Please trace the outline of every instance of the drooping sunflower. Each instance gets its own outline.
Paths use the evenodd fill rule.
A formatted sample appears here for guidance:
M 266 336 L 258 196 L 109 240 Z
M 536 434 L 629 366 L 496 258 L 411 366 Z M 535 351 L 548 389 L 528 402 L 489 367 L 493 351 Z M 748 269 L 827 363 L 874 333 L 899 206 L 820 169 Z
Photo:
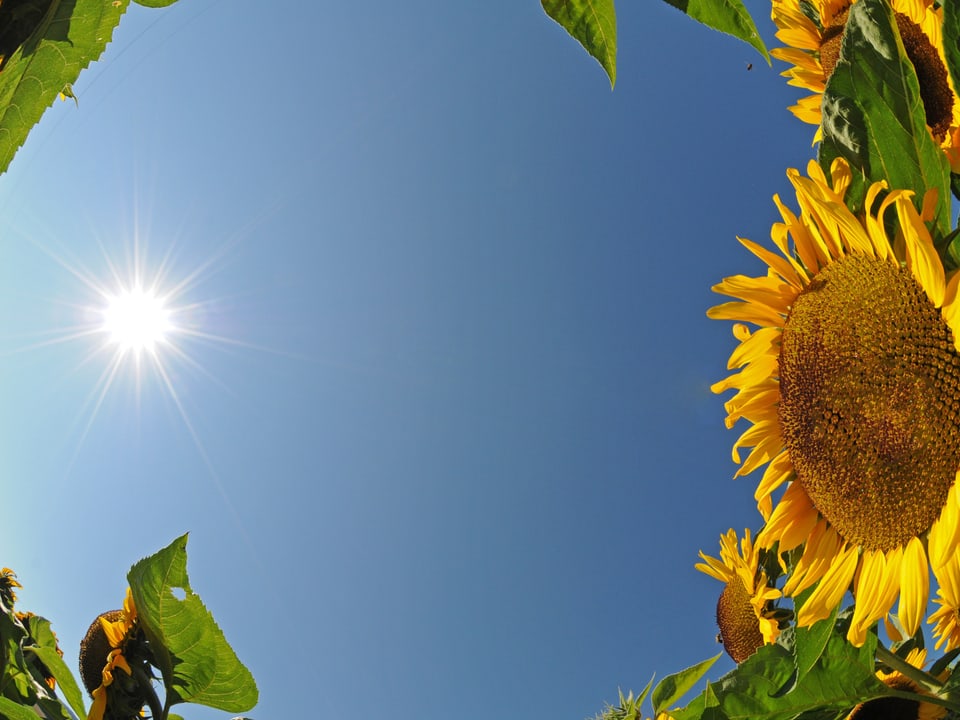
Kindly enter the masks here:
M 15 573 L 9 568 L 4 567 L 0 569 L 0 602 L 2 602 L 7 610 L 11 609 L 16 601 L 16 594 L 13 588 L 22 588 L 22 585 L 17 581 Z
M 86 720 L 105 720 L 139 718 L 145 699 L 133 674 L 130 661 L 127 656 L 129 645 L 134 642 L 139 630 L 136 607 L 129 587 L 121 610 L 115 610 L 102 613 L 91 625 L 82 641 L 79 662 L 82 681 L 94 700 Z M 123 672 L 126 676 L 118 676 L 118 670 Z
M 853 0 L 772 0 L 772 18 L 779 29 L 775 36 L 786 46 L 770 51 L 773 56 L 791 65 L 783 74 L 791 85 L 812 91 L 812 95 L 802 98 L 790 110 L 802 121 L 820 126 L 822 120 L 821 103 L 826 84 L 839 58 L 844 29 Z M 928 126 L 933 136 L 946 153 L 954 172 L 960 172 L 960 102 L 947 68 L 942 37 L 942 10 L 934 6 L 934 0 L 890 0 L 904 47 L 917 75 Z M 814 140 L 821 138 L 819 127 Z
M 798 612 L 797 623 L 804 627 L 829 616 L 853 583 L 856 606 L 847 638 L 862 645 L 869 627 L 888 615 L 899 594 L 900 625 L 911 636 L 920 624 L 929 594 L 929 567 L 936 575 L 958 548 L 960 536 L 960 498 L 956 484 L 960 458 L 960 303 L 957 299 L 960 273 L 947 280 L 926 224 L 932 216 L 936 194 L 927 193 L 919 214 L 906 190 L 887 191 L 883 181 L 868 188 L 863 219 L 853 215 L 842 199 L 851 179 L 849 167 L 839 158 L 831 167 L 832 185 L 813 161 L 808 165 L 808 178 L 788 170 L 800 208 L 799 218 L 774 196 L 784 222 L 774 224 L 771 235 L 779 254 L 743 238 L 741 242 L 769 266 L 765 277 L 733 276 L 713 288 L 716 292 L 739 299 L 710 309 L 709 317 L 738 321 L 733 330 L 739 342 L 727 365 L 738 372 L 713 386 L 714 392 L 737 391 L 726 403 L 728 428 L 742 417 L 752 424 L 733 445 L 733 459 L 740 464 L 739 449 L 753 448 L 736 473 L 739 477 L 767 464 L 754 496 L 767 523 L 756 544 L 784 552 L 804 546 L 783 591 L 788 597 L 818 584 Z M 894 237 L 887 236 L 887 220 L 899 228 Z M 774 492 L 785 487 L 774 508 Z M 752 333 L 743 322 L 760 326 Z
M 781 630 L 771 602 L 782 596 L 780 591 L 769 584 L 767 575 L 759 561 L 759 548 L 754 545 L 749 529 L 745 530 L 738 552 L 736 532 L 731 528 L 720 540 L 720 560 L 699 552 L 704 562 L 696 564 L 697 569 L 725 583 L 717 604 L 717 621 L 720 631 L 720 639 L 727 653 L 738 663 L 743 662 L 764 644 L 775 642 Z
M 898 697 L 884 697 L 858 704 L 847 716 L 847 720 L 938 720 L 946 715 L 947 709 L 940 705 Z M 896 670 L 887 671 L 878 670 L 875 675 L 887 686 L 896 690 L 911 692 L 920 695 L 929 695 L 931 694 L 912 679 Z M 907 663 L 918 669 L 923 669 L 926 663 L 926 650 L 915 648 L 910 651 L 905 659 Z M 946 671 L 939 679 L 943 680 L 950 672 Z

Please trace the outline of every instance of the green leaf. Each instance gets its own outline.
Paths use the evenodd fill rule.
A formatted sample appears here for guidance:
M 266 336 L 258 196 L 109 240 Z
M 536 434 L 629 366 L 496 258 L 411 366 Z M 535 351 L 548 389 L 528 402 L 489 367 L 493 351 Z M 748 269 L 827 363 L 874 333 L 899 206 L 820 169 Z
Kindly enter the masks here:
M 56 99 L 63 88 L 76 81 L 80 71 L 103 52 L 128 3 L 124 0 L 116 6 L 109 0 L 52 0 L 49 9 L 32 32 L 10 57 L 0 72 L 0 172 L 4 172 L 31 129 L 39 120 L 43 113 Z
M 904 51 L 890 6 L 885 0 L 858 0 L 851 8 L 845 31 L 840 57 L 826 87 L 823 99 L 823 139 L 820 162 L 826 171 L 830 160 L 838 155 L 844 157 L 854 169 L 862 172 L 869 183 L 886 180 L 891 188 L 913 190 L 918 208 L 927 189 L 933 188 L 938 191 L 938 204 L 935 219 L 935 242 L 941 241 L 950 230 L 949 167 L 945 156 L 927 129 L 925 113 L 915 72 Z M 858 209 L 863 197 L 852 197 L 854 209 Z
M 4 718 L 4 720 L 38 720 L 38 716 L 31 708 L 17 703 L 4 697 L 0 697 L 0 718 Z
M 47 647 L 31 646 L 25 650 L 32 653 L 46 666 L 55 680 L 60 691 L 75 714 L 79 717 L 84 717 L 86 712 L 84 708 L 83 695 L 67 664 L 63 660 L 54 648 Z
M 21 647 L 27 636 L 26 628 L 11 608 L 0 614 L 0 693 L 10 698 L 24 699 L 33 702 L 37 695 L 35 687 L 36 681 L 30 673 Z
M 772 61 L 752 18 L 740 0 L 664 0 L 669 4 L 677 8 L 692 18 L 714 29 L 745 41 L 763 55 L 769 65 Z
M 789 720 L 805 713 L 815 717 L 850 709 L 859 702 L 888 695 L 891 690 L 873 674 L 873 660 L 877 637 L 871 634 L 862 648 L 855 648 L 844 639 L 842 626 L 838 626 L 816 664 L 787 694 L 777 695 L 794 673 L 794 654 L 780 645 L 765 645 L 730 673 L 708 687 L 706 692 L 685 708 L 670 714 L 676 720 L 693 720 L 697 718 L 726 718 L 730 720 Z
M 688 692 L 703 676 L 722 655 L 722 653 L 708 659 L 677 673 L 667 676 L 654 688 L 651 699 L 655 715 L 667 710 Z
M 163 677 L 167 693 L 177 702 L 193 702 L 232 712 L 241 712 L 251 709 L 258 701 L 258 691 L 252 675 L 237 657 L 210 613 L 190 587 L 186 569 L 186 551 L 187 535 L 183 535 L 161 551 L 136 563 L 127 575 L 140 621 Z
M 50 696 L 39 696 L 37 700 L 36 708 L 39 709 L 38 715 L 42 712 L 42 717 L 48 720 L 77 720 L 74 716 L 57 696 L 52 695 Z
M 949 73 L 952 80 L 954 88 L 960 87 L 960 8 L 956 2 L 946 2 L 942 4 L 943 15 L 942 40 Z
M 24 640 L 23 649 L 25 653 L 32 653 L 45 666 L 46 670 L 56 681 L 57 685 L 73 711 L 79 716 L 83 716 L 85 712 L 82 693 L 71 671 L 58 650 L 58 643 L 56 635 L 52 630 L 50 621 L 38 615 L 29 614 L 22 621 L 29 635 L 29 642 Z
M 946 653 L 934 663 L 928 671 L 931 676 L 938 677 L 960 654 L 960 648 L 954 648 L 954 649 Z
M 169 6 L 175 3 L 178 0 L 134 0 L 135 3 L 139 5 L 151 8 L 161 8 Z
M 791 626 L 794 633 L 794 653 L 796 672 L 790 683 L 779 691 L 778 694 L 785 694 L 793 690 L 797 685 L 801 684 L 806 675 L 812 670 L 822 655 L 834 630 L 839 609 L 839 604 L 834 610 L 830 617 L 822 620 L 809 627 Z M 797 613 L 803 604 L 798 600 L 796 605 Z
M 598 61 L 609 77 L 611 88 L 615 85 L 616 75 L 617 33 L 614 0 L 541 0 L 541 4 L 546 14 L 562 26 L 575 39 L 583 46 L 586 51 Z

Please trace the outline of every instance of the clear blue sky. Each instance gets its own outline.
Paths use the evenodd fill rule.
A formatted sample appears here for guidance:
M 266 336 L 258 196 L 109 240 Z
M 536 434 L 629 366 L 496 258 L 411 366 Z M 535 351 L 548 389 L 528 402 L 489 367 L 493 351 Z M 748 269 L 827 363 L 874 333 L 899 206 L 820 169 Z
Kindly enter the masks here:
M 708 393 L 734 344 L 728 323 L 707 321 L 711 285 L 730 273 L 759 271 L 735 235 L 764 241 L 777 217 L 771 195 L 789 190 L 783 171 L 810 159 L 812 131 L 785 110 L 799 95 L 747 45 L 708 30 L 658 1 L 619 4 L 619 81 L 613 93 L 599 67 L 532 0 L 488 3 L 310 3 L 273 8 L 248 0 L 184 0 L 163 11 L 131 6 L 106 53 L 74 86 L 80 101 L 51 108 L 0 182 L 0 470 L 7 489 L 2 564 L 20 573 L 22 607 L 49 616 L 71 661 L 89 621 L 122 602 L 128 566 L 188 530 L 190 579 L 261 687 L 255 720 L 381 712 L 397 720 L 587 717 L 628 689 L 716 654 L 714 611 L 719 584 L 693 570 L 699 548 L 716 555 L 720 532 L 758 524 L 751 479 L 734 481 L 721 399 Z M 168 285 L 194 277 L 177 298 L 191 327 L 218 339 L 179 338 L 182 355 L 162 354 L 175 401 L 159 373 L 144 365 L 139 391 L 131 367 L 123 367 L 101 398 L 96 385 L 111 361 L 98 336 L 61 341 L 99 306 L 81 276 L 107 281 L 110 263 L 126 269 L 136 243 L 148 276 L 165 263 Z M 774 40 L 766 2 L 747 2 L 768 42 Z M 225 718 L 227 713 L 190 708 L 188 719 Z

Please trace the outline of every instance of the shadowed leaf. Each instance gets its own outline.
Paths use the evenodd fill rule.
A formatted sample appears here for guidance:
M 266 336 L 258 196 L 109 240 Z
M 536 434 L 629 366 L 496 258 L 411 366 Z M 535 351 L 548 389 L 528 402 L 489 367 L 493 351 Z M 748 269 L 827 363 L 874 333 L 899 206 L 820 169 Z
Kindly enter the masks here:
M 863 174 L 866 184 L 885 179 L 891 188 L 914 190 L 918 210 L 926 189 L 935 188 L 938 192 L 935 241 L 942 241 L 950 230 L 950 176 L 947 160 L 928 130 L 916 74 L 904 51 L 890 6 L 883 0 L 860 0 L 852 6 L 846 26 L 840 57 L 826 87 L 823 102 L 823 136 L 820 163 L 828 170 L 830 160 L 838 155 L 844 157 L 855 170 Z M 854 210 L 861 209 L 862 197 L 852 196 Z M 858 184 L 856 191 L 862 195 L 865 184 Z

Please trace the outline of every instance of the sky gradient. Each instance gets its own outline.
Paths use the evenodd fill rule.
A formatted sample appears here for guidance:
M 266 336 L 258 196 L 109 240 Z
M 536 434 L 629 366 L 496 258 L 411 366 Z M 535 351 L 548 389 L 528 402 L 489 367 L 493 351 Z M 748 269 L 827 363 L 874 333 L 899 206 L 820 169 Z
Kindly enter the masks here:
M 252 718 L 343 717 L 357 709 L 383 709 L 394 719 L 593 716 L 608 700 L 717 653 L 714 610 L 720 584 L 692 569 L 700 549 L 716 555 L 721 532 L 759 525 L 751 478 L 735 481 L 721 399 L 709 393 L 734 345 L 729 323 L 707 321 L 711 286 L 727 275 L 761 270 L 735 236 L 768 241 L 776 192 L 795 207 L 784 172 L 810 160 L 812 131 L 785 110 L 799 96 L 749 46 L 696 24 L 662 2 L 620 3 L 618 82 L 613 92 L 599 66 L 543 14 L 538 2 L 312 4 L 286 16 L 248 0 L 182 0 L 164 11 L 131 6 L 106 52 L 74 85 L 80 104 L 57 103 L 36 128 L 0 183 L 0 395 L 4 400 L 0 469 L 21 505 L 6 517 L 3 559 L 22 581 L 21 606 L 50 618 L 71 663 L 89 621 L 122 602 L 129 565 L 187 531 L 190 579 L 261 688 Z M 105 388 L 111 356 L 99 334 L 71 337 L 95 321 L 102 303 L 95 290 L 136 269 L 176 292 L 179 322 L 193 331 L 161 354 L 162 366 L 124 364 Z M 747 2 L 768 44 L 774 39 L 764 2 Z M 230 714 L 190 706 L 187 719 L 226 718 Z

